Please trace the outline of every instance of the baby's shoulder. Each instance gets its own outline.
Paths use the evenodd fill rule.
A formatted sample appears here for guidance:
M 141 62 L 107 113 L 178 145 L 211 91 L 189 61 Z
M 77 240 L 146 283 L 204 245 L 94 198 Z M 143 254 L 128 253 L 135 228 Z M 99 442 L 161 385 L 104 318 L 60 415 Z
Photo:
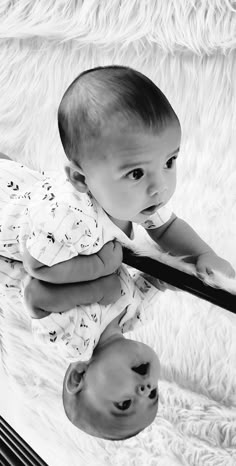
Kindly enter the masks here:
M 31 220 L 32 225 L 47 225 L 47 230 L 57 234 L 57 237 L 65 237 L 67 241 L 78 242 L 79 238 L 86 237 L 86 245 L 88 245 L 89 236 L 94 243 L 94 238 L 100 237 L 100 225 L 98 221 L 96 207 L 91 197 L 87 194 L 77 192 L 71 184 L 61 175 L 57 179 L 50 177 L 45 177 L 42 182 L 38 183 L 33 192 L 28 207 L 28 215 Z
M 13 180 L 20 187 L 25 185 L 33 187 L 36 183 L 43 179 L 43 174 L 19 162 L 11 160 L 5 159 L 0 159 L 0 180 Z
M 68 180 L 63 173 L 59 172 L 53 175 L 54 176 L 43 173 L 41 179 L 36 183 L 32 197 L 33 202 L 37 202 L 43 201 L 46 205 L 46 203 L 55 205 L 59 208 L 66 209 L 72 212 L 79 213 L 85 212 L 90 210 L 91 212 L 96 210 L 93 203 L 91 199 L 87 193 L 81 193 L 76 190 Z

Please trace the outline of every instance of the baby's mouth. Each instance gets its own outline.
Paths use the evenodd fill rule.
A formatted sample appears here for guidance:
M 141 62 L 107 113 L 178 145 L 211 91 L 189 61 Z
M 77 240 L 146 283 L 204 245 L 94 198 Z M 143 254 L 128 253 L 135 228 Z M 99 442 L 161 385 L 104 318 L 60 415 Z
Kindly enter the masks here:
M 147 215 L 151 215 L 155 213 L 160 207 L 162 203 L 157 204 L 159 205 L 153 205 L 148 208 L 141 211 L 142 214 Z
M 149 370 L 149 368 L 150 364 L 148 363 L 143 363 L 138 366 L 132 367 L 132 371 L 133 370 L 141 375 L 146 375 Z

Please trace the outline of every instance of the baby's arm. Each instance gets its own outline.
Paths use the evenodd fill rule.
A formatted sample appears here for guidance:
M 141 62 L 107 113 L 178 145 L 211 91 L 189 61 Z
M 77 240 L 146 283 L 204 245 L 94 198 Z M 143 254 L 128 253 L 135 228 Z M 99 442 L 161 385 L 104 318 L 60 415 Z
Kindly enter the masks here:
M 24 291 L 24 300 L 29 313 L 32 318 L 40 319 L 45 317 L 51 313 L 56 313 L 65 312 L 77 306 L 98 303 L 102 305 L 107 305 L 117 301 L 120 296 L 121 290 L 120 282 L 118 277 L 115 273 L 108 276 L 99 278 L 94 280 L 90 277 L 90 281 L 83 282 L 81 274 L 78 278 L 78 283 L 54 284 L 45 282 L 32 278 L 29 281 L 26 285 Z
M 105 305 L 115 302 L 120 296 L 120 292 L 121 288 L 119 279 L 115 272 L 120 267 L 122 260 L 122 251 L 121 244 L 111 241 L 103 246 L 101 250 L 97 252 L 104 262 L 104 271 L 110 269 L 110 275 L 103 273 L 103 267 L 101 267 L 99 276 L 95 275 L 96 264 L 96 254 L 89 256 L 84 256 L 80 255 L 67 261 L 48 268 L 53 277 L 53 283 L 49 283 L 33 278 L 29 279 L 24 289 L 24 299 L 28 310 L 32 318 L 41 319 L 51 313 L 63 312 L 81 304 L 88 304 L 99 303 Z M 74 266 L 69 267 L 71 261 L 76 262 L 76 277 L 74 271 Z M 62 284 L 61 275 L 64 277 L 64 284 Z M 56 273 L 54 277 L 53 273 L 54 269 Z
M 23 258 L 23 264 L 25 269 L 29 275 L 42 281 L 59 284 L 62 283 L 74 283 L 78 282 L 80 277 L 82 277 L 82 281 L 90 280 L 92 275 L 94 280 L 102 276 L 108 276 L 118 269 L 122 261 L 122 247 L 118 241 L 114 240 L 109 242 L 103 246 L 103 248 L 95 254 L 80 256 L 79 261 L 77 256 L 66 261 L 57 264 L 50 267 L 46 266 L 31 256 L 27 250 L 25 250 Z M 83 265 L 83 274 L 81 275 L 81 268 Z
M 218 256 L 208 244 L 203 241 L 200 237 L 188 224 L 188 223 L 173 214 L 169 221 L 160 227 L 155 229 L 151 229 L 147 230 L 151 238 L 162 247 L 162 249 L 171 253 L 177 256 L 191 256 L 192 260 L 191 261 L 196 264 L 196 268 L 199 274 L 212 273 L 213 270 L 217 270 L 231 278 L 235 278 L 235 272 L 231 265 L 226 261 Z

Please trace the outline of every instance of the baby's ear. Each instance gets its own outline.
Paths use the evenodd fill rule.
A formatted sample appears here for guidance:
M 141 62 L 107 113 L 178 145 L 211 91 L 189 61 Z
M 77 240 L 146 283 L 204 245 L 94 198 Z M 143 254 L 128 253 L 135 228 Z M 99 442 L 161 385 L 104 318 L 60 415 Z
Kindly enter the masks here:
M 85 377 L 86 372 L 88 367 L 88 363 L 84 362 L 71 363 L 66 373 L 65 378 L 64 384 L 65 389 L 70 395 L 74 395 L 81 391 L 84 385 Z
M 89 190 L 86 183 L 85 176 L 81 168 L 73 163 L 74 162 L 69 162 L 65 164 L 64 169 L 68 179 L 75 188 L 77 190 L 80 192 L 84 193 L 88 191 L 90 191 Z

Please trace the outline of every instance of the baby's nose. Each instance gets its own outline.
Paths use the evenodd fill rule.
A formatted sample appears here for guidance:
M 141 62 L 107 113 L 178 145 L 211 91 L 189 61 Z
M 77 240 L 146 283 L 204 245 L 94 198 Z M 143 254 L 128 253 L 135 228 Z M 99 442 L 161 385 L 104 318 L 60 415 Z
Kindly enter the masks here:
M 158 196 L 156 197 L 161 197 L 163 194 L 167 189 L 166 184 L 162 182 L 163 183 L 153 183 L 153 184 L 149 186 L 148 191 L 148 195 L 151 197 Z
M 139 385 L 138 389 L 138 393 L 141 395 L 148 397 L 149 396 L 151 391 L 152 391 L 152 387 L 150 383 L 145 383 L 141 385 Z

